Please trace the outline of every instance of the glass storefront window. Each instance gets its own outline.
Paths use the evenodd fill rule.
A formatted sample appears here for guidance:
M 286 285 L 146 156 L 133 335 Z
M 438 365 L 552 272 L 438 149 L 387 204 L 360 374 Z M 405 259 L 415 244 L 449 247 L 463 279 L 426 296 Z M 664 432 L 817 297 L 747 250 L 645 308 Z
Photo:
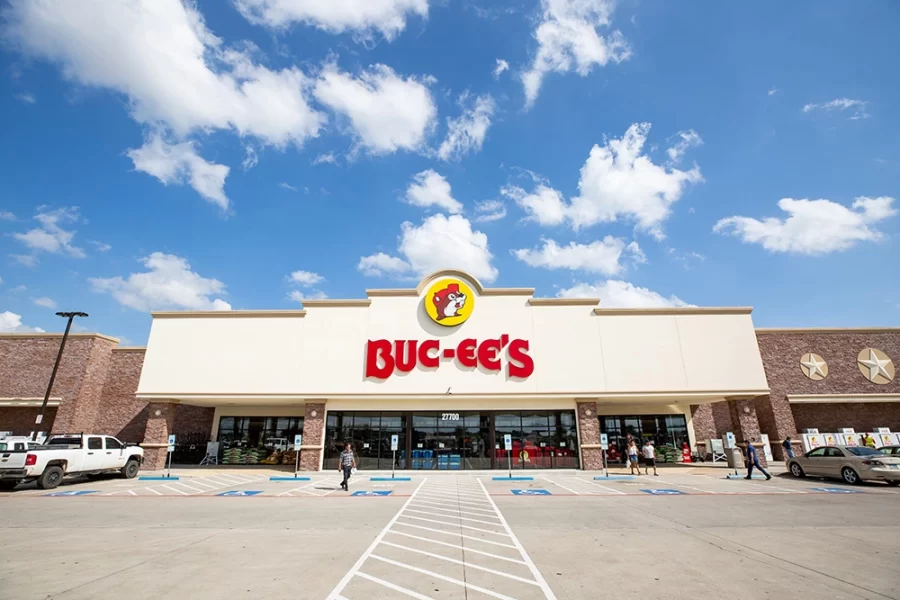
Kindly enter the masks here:
M 682 444 L 689 441 L 685 415 L 668 415 L 610 416 L 599 416 L 601 432 L 607 433 L 610 445 L 608 456 L 609 462 L 623 462 L 626 454 L 626 445 L 628 432 L 641 446 L 648 439 L 653 440 L 657 451 L 658 460 L 662 462 L 673 462 L 680 459 Z
M 294 434 L 302 433 L 304 417 L 222 417 L 219 422 L 219 429 L 217 439 L 220 443 L 220 464 L 264 464 L 268 465 L 295 464 L 295 453 L 292 447 Z

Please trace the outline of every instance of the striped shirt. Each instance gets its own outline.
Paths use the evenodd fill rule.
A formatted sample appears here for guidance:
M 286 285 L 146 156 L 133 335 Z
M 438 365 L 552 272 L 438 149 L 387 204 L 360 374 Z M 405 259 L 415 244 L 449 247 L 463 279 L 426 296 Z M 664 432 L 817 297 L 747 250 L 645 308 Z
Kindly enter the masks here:
M 344 450 L 340 455 L 340 463 L 342 467 L 352 467 L 354 460 L 353 452 Z

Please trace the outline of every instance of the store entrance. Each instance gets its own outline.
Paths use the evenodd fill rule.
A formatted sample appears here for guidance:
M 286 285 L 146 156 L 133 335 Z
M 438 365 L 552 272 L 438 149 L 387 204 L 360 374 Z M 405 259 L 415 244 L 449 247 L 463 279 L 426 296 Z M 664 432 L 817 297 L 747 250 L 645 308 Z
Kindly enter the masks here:
M 324 469 L 336 469 L 339 455 L 345 443 L 350 442 L 361 469 L 391 469 L 394 454 L 390 449 L 390 437 L 395 434 L 399 437 L 395 468 L 400 469 L 459 471 L 496 469 L 579 468 L 575 410 L 547 410 L 543 411 L 466 411 L 388 412 L 329 412 L 326 419 Z M 509 453 L 501 447 L 505 433 L 512 434 L 513 450 Z
M 612 463 L 624 462 L 624 458 L 627 453 L 627 446 L 629 433 L 640 447 L 647 439 L 653 440 L 658 460 L 662 462 L 674 462 L 681 454 L 682 443 L 689 442 L 686 417 L 680 414 L 661 415 L 599 416 L 601 432 L 607 434 L 609 441 L 608 460 Z

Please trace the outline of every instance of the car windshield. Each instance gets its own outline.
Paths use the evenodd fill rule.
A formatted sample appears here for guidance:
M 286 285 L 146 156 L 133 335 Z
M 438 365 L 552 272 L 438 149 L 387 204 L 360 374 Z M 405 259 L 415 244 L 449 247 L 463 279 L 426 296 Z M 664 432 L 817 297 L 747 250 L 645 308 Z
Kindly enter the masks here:
M 877 450 L 871 448 L 863 447 L 848 447 L 844 449 L 850 453 L 857 456 L 883 455 L 883 453 Z

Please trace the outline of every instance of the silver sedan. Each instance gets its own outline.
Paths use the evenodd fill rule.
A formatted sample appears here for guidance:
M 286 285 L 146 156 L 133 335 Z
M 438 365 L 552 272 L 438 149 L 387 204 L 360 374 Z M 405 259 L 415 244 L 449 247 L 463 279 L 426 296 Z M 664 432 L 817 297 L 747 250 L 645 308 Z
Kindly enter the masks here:
M 810 476 L 838 478 L 849 484 L 855 484 L 864 481 L 884 481 L 893 486 L 900 485 L 900 457 L 889 456 L 875 449 L 866 447 L 846 446 L 828 446 L 813 449 L 805 454 L 789 460 L 788 467 L 792 475 L 796 477 Z

